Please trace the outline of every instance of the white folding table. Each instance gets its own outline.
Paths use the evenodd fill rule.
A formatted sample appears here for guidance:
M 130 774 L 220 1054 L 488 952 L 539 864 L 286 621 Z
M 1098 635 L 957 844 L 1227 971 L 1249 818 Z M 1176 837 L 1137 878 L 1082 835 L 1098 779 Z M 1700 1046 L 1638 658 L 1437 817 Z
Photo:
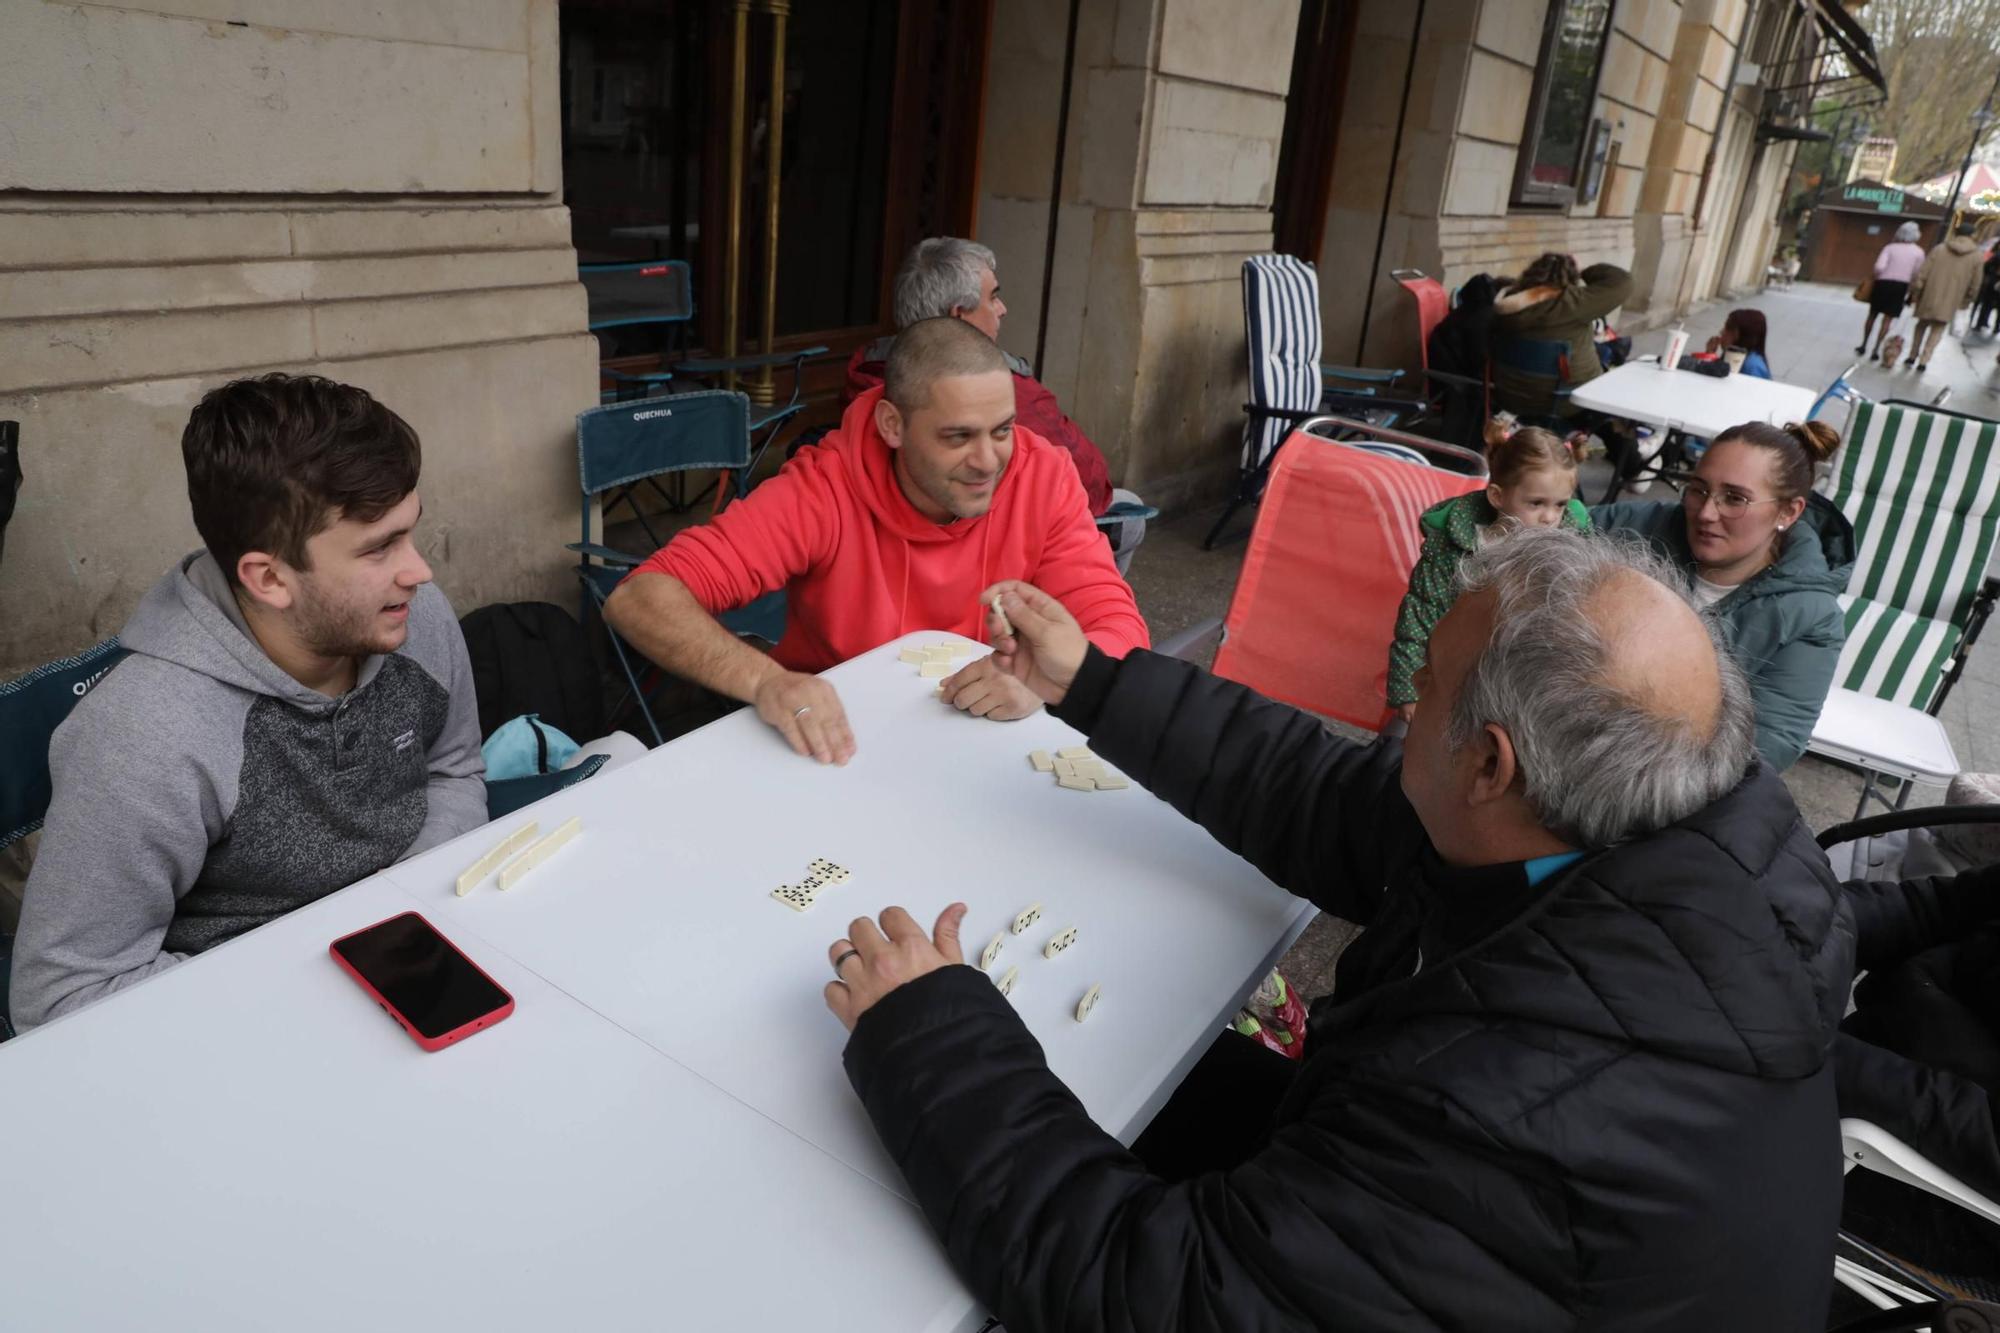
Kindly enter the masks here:
M 1628 362 L 1574 389 L 1570 401 L 1580 407 L 1661 428 L 1712 439 L 1736 425 L 1754 421 L 1781 425 L 1806 419 L 1819 394 L 1813 389 L 1737 373 L 1719 379 L 1681 370 L 1662 370 L 1656 361 Z
M 963 1329 L 982 1321 L 875 1139 L 839 1065 L 845 1034 L 821 1003 L 829 945 L 852 917 L 900 902 L 926 922 L 953 899 L 969 902 L 969 954 L 1035 900 L 1043 921 L 1006 945 L 997 968 L 1020 967 L 1014 1000 L 1064 1078 L 1099 1122 L 1129 1143 L 1312 912 L 1145 791 L 1068 792 L 1029 768 L 1026 752 L 1079 741 L 1048 715 L 1001 725 L 949 710 L 896 650 L 950 636 L 920 633 L 832 670 L 860 747 L 844 770 L 801 760 L 747 710 L 0 1047 L 0 1292 L 6 1319 L 24 1327 L 333 1328 L 353 1327 Z M 331 939 L 414 905 L 517 997 L 512 1017 L 438 1054 L 421 1053 L 325 956 Z M 502 834 L 532 816 L 549 828 L 580 813 L 581 834 L 510 892 L 488 884 L 459 900 L 449 881 Z M 768 896 L 824 855 L 854 876 L 799 915 Z M 1046 935 L 1076 925 L 1079 943 L 1054 961 L 1039 954 Z M 1104 997 L 1086 1025 L 1070 1012 L 1092 982 Z

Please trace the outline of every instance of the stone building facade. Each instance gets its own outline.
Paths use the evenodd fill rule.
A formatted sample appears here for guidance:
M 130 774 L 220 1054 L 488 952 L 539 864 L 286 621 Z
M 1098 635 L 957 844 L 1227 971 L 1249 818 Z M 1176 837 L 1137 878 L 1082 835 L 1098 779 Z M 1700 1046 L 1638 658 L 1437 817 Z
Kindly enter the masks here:
M 585 8 L 640 28 L 651 6 L 715 40 L 747 0 L 121 0 L 0 0 L 0 420 L 20 420 L 27 479 L 0 568 L 0 674 L 110 635 L 160 570 L 194 545 L 176 442 L 189 407 L 213 384 L 266 369 L 313 370 L 367 386 L 409 419 L 425 440 L 425 550 L 455 604 L 571 596 L 562 544 L 576 532 L 574 414 L 597 401 L 599 353 L 575 265 L 605 235 L 715 237 L 722 214 L 650 228 L 597 199 L 587 247 L 565 179 L 566 108 L 589 107 L 606 173 L 675 129 L 668 119 L 627 119 L 579 58 L 565 69 L 563 27 Z M 1624 322 L 1661 321 L 1712 295 L 1755 285 L 1768 256 L 1791 143 L 1767 139 L 1768 86 L 1814 59 L 1796 0 L 915 0 L 905 0 L 900 40 L 983 41 L 969 77 L 936 77 L 921 97 L 973 99 L 947 115 L 898 99 L 882 133 L 928 145 L 899 180 L 938 180 L 934 155 L 972 185 L 964 216 L 1001 259 L 1007 349 L 1026 357 L 1109 458 L 1115 478 L 1171 509 L 1214 498 L 1234 468 L 1246 385 L 1240 264 L 1300 230 L 1299 199 L 1277 197 L 1289 117 L 1300 115 L 1299 39 L 1332 23 L 1342 54 L 1317 168 L 1330 176 L 1323 216 L 1304 219 L 1320 269 L 1327 359 L 1416 366 L 1414 313 L 1388 273 L 1416 267 L 1455 283 L 1480 270 L 1512 272 L 1543 249 L 1630 265 L 1640 282 Z M 1547 63 L 1550 3 L 1609 10 L 1601 49 L 1572 80 L 1605 130 L 1597 189 L 1580 202 L 1521 204 L 1516 167 Z M 831 421 L 839 366 L 829 358 L 805 421 Z M 830 0 L 790 0 L 796 32 Z M 645 73 L 595 62 L 629 89 Z M 841 349 L 881 332 L 855 324 Z M 693 150 L 727 138 L 709 122 Z
M 1274 217 L 1299 203 L 1273 194 L 1288 120 L 1306 106 L 1293 58 L 1303 22 L 1347 24 L 1329 135 L 1331 184 L 1316 243 L 1301 250 L 1319 265 L 1325 358 L 1370 366 L 1419 366 L 1414 306 L 1388 275 L 1417 268 L 1454 286 L 1480 271 L 1509 274 L 1550 249 L 1631 268 L 1638 287 L 1619 323 L 1631 329 L 1669 321 L 1709 298 L 1756 288 L 1770 259 L 1794 143 L 1759 130 L 1792 119 L 1797 102 L 1766 95 L 1773 86 L 1811 84 L 1821 52 L 1811 9 L 1792 0 L 1615 0 L 1584 85 L 1607 139 L 1598 189 L 1584 202 L 1523 205 L 1515 170 L 1545 64 L 1550 0 L 1083 0 L 1069 62 L 1067 122 L 1060 125 L 1068 0 L 1013 0 L 995 10 L 977 230 L 1001 257 L 1011 314 L 1002 342 L 1029 359 L 1111 457 L 1123 483 L 1171 506 L 1213 495 L 1233 464 L 1246 388 L 1239 272 L 1244 256 L 1273 248 Z
M 213 385 L 266 370 L 314 371 L 364 386 L 410 421 L 424 442 L 422 547 L 457 606 L 568 593 L 560 544 L 576 539 L 575 411 L 595 400 L 597 351 L 585 327 L 553 131 L 555 0 L 425 0 L 363 5 L 334 0 L 114 0 L 86 5 L 0 0 L 0 333 L 0 419 L 19 420 L 25 480 L 0 567 L 0 669 L 27 666 L 111 635 L 169 562 L 200 545 L 188 512 L 178 438 L 192 405 Z

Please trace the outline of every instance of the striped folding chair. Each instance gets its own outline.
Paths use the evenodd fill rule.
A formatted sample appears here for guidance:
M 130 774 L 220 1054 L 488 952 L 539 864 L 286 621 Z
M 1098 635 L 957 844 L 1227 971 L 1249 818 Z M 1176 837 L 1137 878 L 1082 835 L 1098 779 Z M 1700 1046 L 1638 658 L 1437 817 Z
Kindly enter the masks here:
M 2000 582 L 1986 576 L 2000 536 L 2000 424 L 1922 408 L 1860 401 L 1852 405 L 1844 446 L 1821 490 L 1853 523 L 1858 548 L 1854 571 L 1842 601 L 1847 633 L 1834 684 L 1808 748 L 1858 766 L 1867 774 L 1857 818 L 1880 776 L 1901 782 L 1900 806 L 1915 779 L 1942 786 L 1958 773 L 1957 758 L 1937 716 L 2000 593 Z
M 1261 496 L 1272 458 L 1291 432 L 1307 419 L 1334 411 L 1375 425 L 1391 426 L 1423 405 L 1378 395 L 1377 389 L 1393 385 L 1404 375 L 1400 369 L 1377 370 L 1321 364 L 1323 346 L 1318 281 L 1314 266 L 1291 255 L 1252 255 L 1243 262 L 1242 277 L 1251 402 L 1245 404 L 1246 421 L 1237 491 L 1204 540 L 1204 549 L 1213 549 L 1234 513 Z

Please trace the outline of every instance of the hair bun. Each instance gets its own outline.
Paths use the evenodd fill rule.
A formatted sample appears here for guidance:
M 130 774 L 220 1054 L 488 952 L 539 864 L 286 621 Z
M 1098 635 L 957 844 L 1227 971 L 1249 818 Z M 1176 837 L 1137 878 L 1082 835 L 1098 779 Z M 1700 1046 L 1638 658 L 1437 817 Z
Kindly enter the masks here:
M 1802 446 L 1815 462 L 1827 462 L 1839 448 L 1841 441 L 1840 433 L 1825 423 L 1814 420 L 1790 423 L 1783 429 Z

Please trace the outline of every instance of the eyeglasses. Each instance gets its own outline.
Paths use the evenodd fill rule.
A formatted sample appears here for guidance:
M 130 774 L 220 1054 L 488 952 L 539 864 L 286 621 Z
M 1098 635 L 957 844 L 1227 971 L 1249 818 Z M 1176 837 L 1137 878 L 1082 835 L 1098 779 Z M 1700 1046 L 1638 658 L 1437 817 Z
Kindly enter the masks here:
M 1753 505 L 1781 502 L 1775 498 L 1755 499 L 1735 491 L 1713 491 L 1704 481 L 1688 480 L 1682 486 L 1682 504 L 1690 512 L 1699 514 L 1712 498 L 1721 517 L 1728 519 L 1740 517 Z

